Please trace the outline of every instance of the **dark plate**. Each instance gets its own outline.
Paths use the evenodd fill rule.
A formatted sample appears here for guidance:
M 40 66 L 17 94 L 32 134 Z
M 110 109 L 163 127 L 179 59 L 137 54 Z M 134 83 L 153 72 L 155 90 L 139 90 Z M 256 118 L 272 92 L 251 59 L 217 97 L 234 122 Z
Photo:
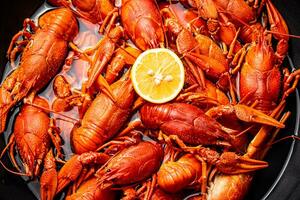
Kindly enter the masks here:
M 270 163 L 270 167 L 257 173 L 251 188 L 247 197 L 250 200 L 262 199 L 275 200 L 296 200 L 300 199 L 300 142 L 288 140 L 280 143 L 273 146 L 266 159 Z M 10 41 L 12 37 L 17 31 L 21 29 L 24 18 L 31 16 L 34 12 L 41 4 L 41 0 L 29 0 L 25 1 L 15 0 L 6 0 L 1 2 L 0 12 L 1 17 L 0 30 L 0 65 L 0 77 L 1 77 L 7 61 L 5 55 Z M 0 200 L 12 200 L 16 199 L 31 200 L 36 198 L 27 187 L 26 182 L 21 178 L 6 172 L 3 168 L 0 168 Z M 290 0 L 274 0 L 274 2 L 286 20 L 288 24 L 291 34 L 300 35 L 300 1 Z M 287 124 L 287 128 L 280 135 L 290 135 L 298 132 L 299 114 L 299 97 L 298 92 L 290 97 L 288 103 L 287 110 L 291 110 L 293 114 Z M 300 39 L 290 39 L 290 57 L 296 68 L 300 65 Z M 0 140 L 0 150 L 4 149 L 4 142 L 2 137 Z M 8 164 L 8 160 L 3 160 Z

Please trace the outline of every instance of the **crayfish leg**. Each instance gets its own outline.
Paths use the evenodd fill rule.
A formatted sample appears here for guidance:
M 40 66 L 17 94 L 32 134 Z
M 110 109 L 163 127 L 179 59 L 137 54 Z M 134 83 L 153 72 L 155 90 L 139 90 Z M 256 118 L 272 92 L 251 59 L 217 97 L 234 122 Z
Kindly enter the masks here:
M 288 72 L 286 80 L 284 82 L 284 92 L 282 98 L 282 100 L 285 100 L 289 95 L 295 91 L 299 82 L 300 76 L 300 71 L 299 69 L 295 71 L 290 74 Z M 289 85 L 293 84 L 292 85 L 292 86 Z
M 119 9 L 115 8 L 113 10 L 109 12 L 103 21 L 100 27 L 99 32 L 101 34 L 105 33 L 104 32 L 104 31 L 108 32 L 110 31 L 112 26 L 115 22 L 119 14 L 118 15 L 118 10 Z M 105 28 L 106 26 L 106 30 Z
M 7 145 L 6 146 L 2 151 L 0 156 L 0 160 L 1 160 L 3 156 L 7 151 L 8 148 L 9 150 L 9 154 L 12 161 L 13 166 L 16 168 L 19 173 L 21 173 L 22 172 L 17 163 L 14 155 L 15 143 L 15 137 L 14 133 L 12 133 L 9 140 Z
M 185 60 L 189 69 L 192 73 L 192 76 L 194 76 L 198 84 L 203 88 L 207 87 L 206 86 L 205 80 L 205 76 L 203 70 L 200 68 L 195 67 L 188 58 L 185 58 Z
M 61 151 L 61 147 L 62 143 L 61 139 L 59 135 L 60 133 L 60 129 L 57 127 L 56 127 L 54 119 L 51 118 L 50 121 L 48 132 L 49 135 L 51 139 L 53 144 L 55 146 L 57 153 L 57 157 L 62 159 L 63 155 Z

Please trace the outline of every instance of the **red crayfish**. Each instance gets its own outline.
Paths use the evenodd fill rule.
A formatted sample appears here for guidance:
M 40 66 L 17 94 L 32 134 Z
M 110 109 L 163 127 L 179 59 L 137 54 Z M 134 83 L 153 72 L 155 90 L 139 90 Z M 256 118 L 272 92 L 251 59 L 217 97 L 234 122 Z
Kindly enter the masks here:
M 12 47 L 19 36 L 24 35 L 27 39 L 23 45 L 27 44 L 21 58 L 19 67 L 10 74 L 1 85 L 0 90 L 0 114 L 1 118 L 0 123 L 0 132 L 4 131 L 6 123 L 7 114 L 14 105 L 25 97 L 31 93 L 33 96 L 40 90 L 57 74 L 67 55 L 68 51 L 68 42 L 72 41 L 78 32 L 78 27 L 77 20 L 69 9 L 63 8 L 50 11 L 46 13 L 39 18 L 39 27 L 34 27 L 35 33 L 32 35 L 26 31 L 26 27 L 25 25 L 24 30 L 15 35 L 13 41 L 12 39 L 11 48 L 7 51 L 11 52 Z M 33 26 L 33 22 L 29 24 Z

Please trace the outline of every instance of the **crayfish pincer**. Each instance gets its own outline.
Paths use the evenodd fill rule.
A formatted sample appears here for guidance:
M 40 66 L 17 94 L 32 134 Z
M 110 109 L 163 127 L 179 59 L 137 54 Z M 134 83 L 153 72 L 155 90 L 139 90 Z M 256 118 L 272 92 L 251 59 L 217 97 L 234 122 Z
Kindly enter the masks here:
M 78 26 L 76 18 L 69 9 L 63 8 L 49 11 L 39 18 L 39 27 L 32 28 L 37 31 L 32 34 L 27 31 L 27 27 L 24 28 L 24 31 L 19 32 L 17 36 L 24 36 L 19 33 L 27 33 L 25 37 L 24 43 L 27 43 L 22 56 L 19 67 L 5 79 L 0 88 L 0 114 L 1 118 L 0 123 L 0 133 L 4 131 L 6 123 L 7 114 L 14 105 L 25 97 L 31 93 L 35 94 L 40 90 L 47 85 L 50 80 L 57 74 L 67 55 L 68 51 L 68 42 L 72 41 L 78 32 Z M 11 48 L 14 44 L 15 40 L 12 40 Z M 32 22 L 28 25 L 34 26 Z M 18 48 L 16 45 L 15 49 Z M 13 50 L 8 52 L 13 52 Z
M 58 173 L 58 177 L 57 175 L 58 180 L 56 193 L 58 193 L 62 191 L 66 186 L 72 182 L 76 181 L 79 177 L 85 177 L 86 173 L 85 168 L 90 167 L 96 167 L 100 166 L 108 161 L 109 157 L 107 154 L 94 152 L 85 152 L 87 153 L 83 153 L 80 155 L 75 154 L 72 158 L 68 160 L 64 166 L 62 167 Z

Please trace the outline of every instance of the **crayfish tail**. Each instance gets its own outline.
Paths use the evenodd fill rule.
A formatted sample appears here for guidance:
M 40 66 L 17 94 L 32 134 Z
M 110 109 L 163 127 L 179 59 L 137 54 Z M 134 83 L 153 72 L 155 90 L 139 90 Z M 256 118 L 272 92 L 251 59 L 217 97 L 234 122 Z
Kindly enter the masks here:
M 106 138 L 101 136 L 103 135 L 103 133 L 101 132 L 102 134 L 98 134 L 96 138 L 95 135 L 95 131 L 91 131 L 93 130 L 93 127 L 89 128 L 83 127 L 78 124 L 76 124 L 72 130 L 71 135 L 71 144 L 72 148 L 75 153 L 80 154 L 90 151 L 94 151 L 100 146 L 103 144 Z

